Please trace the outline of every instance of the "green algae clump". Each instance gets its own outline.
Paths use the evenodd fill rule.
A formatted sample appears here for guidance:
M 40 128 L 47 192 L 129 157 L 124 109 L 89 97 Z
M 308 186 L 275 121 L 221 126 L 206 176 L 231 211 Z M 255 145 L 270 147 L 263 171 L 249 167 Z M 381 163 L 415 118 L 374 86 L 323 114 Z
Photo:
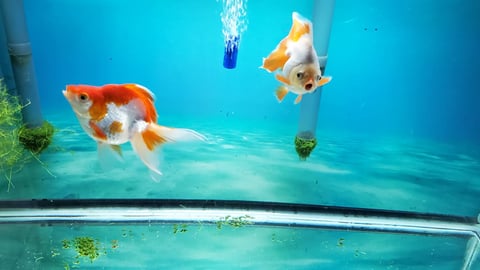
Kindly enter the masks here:
M 9 94 L 6 86 L 4 82 L 0 78 L 0 127 L 2 127 L 1 132 L 5 132 L 5 128 L 11 127 L 15 127 L 21 124 L 22 117 L 21 116 L 21 111 L 23 107 L 20 103 L 18 97 Z
M 12 181 L 12 175 L 22 169 L 27 159 L 24 152 L 24 148 L 20 143 L 18 139 L 18 128 L 22 123 L 21 111 L 23 107 L 20 103 L 18 97 L 9 94 L 6 86 L 2 80 L 0 80 L 0 173 L 3 174 L 8 183 L 8 190 L 13 186 Z
M 99 242 L 90 237 L 76 237 L 73 244 L 77 253 L 79 257 L 85 257 L 89 258 L 91 262 L 92 262 L 100 256 L 99 247 Z
M 310 155 L 313 150 L 316 146 L 318 141 L 314 138 L 310 139 L 302 138 L 296 136 L 295 141 L 295 148 L 298 155 L 301 160 L 306 160 Z
M 29 128 L 24 125 L 19 129 L 18 140 L 23 144 L 25 148 L 31 151 L 35 154 L 38 154 L 48 147 L 51 143 L 53 137 L 54 131 L 54 127 L 48 122 L 44 120 L 42 126 L 34 128 Z
M 100 254 L 101 245 L 99 241 L 92 238 L 93 237 L 88 237 L 76 237 L 72 240 L 62 240 L 62 245 L 64 249 L 68 249 L 74 247 L 77 254 L 75 258 L 79 258 L 81 257 L 88 258 L 92 262 L 98 258 Z
M 25 127 L 22 122 L 22 109 L 30 103 L 22 105 L 18 97 L 9 93 L 7 87 L 1 78 L 0 80 L 0 175 L 4 176 L 8 183 L 7 192 L 14 186 L 12 182 L 12 176 L 16 173 L 20 172 L 24 167 L 32 158 L 38 161 L 48 173 L 52 175 L 45 166 L 39 159 L 37 155 L 47 147 L 51 143 L 54 131 L 53 126 L 46 121 L 41 127 L 29 129 Z

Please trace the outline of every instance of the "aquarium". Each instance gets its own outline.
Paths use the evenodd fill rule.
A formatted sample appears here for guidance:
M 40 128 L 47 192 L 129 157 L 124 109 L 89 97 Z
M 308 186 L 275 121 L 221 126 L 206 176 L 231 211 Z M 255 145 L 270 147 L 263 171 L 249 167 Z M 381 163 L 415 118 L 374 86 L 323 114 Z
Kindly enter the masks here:
M 469 269 L 480 269 L 480 92 L 476 86 L 480 43 L 479 2 L 471 0 L 456 1 L 308 0 L 301 1 L 217 0 L 149 1 L 106 0 L 21 0 L 0 2 L 0 260 L 4 269 Z

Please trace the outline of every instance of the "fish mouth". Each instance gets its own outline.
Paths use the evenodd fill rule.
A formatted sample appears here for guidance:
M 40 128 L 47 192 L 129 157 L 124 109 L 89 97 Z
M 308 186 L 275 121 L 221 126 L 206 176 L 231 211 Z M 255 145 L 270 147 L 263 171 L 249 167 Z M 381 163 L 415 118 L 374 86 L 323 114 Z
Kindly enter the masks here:
M 72 96 L 71 97 L 71 92 L 66 91 L 68 90 L 63 90 L 62 93 L 67 100 L 70 100 Z
M 304 88 L 306 91 L 310 91 L 313 87 L 313 84 L 311 83 L 309 83 L 305 85 Z

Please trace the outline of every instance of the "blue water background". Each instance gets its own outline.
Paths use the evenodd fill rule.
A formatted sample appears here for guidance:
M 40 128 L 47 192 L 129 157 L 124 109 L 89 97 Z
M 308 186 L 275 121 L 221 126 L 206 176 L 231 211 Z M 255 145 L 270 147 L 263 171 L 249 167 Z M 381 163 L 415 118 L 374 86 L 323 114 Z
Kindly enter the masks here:
M 278 84 L 270 74 L 258 68 L 264 58 L 289 31 L 291 24 L 291 11 L 297 11 L 311 19 L 313 1 L 248 1 L 248 30 L 242 35 L 236 70 L 227 70 L 222 67 L 223 49 L 220 15 L 222 4 L 217 1 L 138 1 L 114 0 L 92 1 L 25 0 L 25 7 L 40 91 L 44 111 L 70 113 L 70 109 L 60 92 L 68 84 L 101 84 L 135 82 L 150 88 L 156 94 L 160 123 L 165 115 L 192 117 L 223 117 L 230 112 L 243 119 L 266 119 L 289 124 L 296 130 L 299 107 L 292 104 L 295 95 L 290 95 L 279 105 L 272 94 Z M 333 81 L 324 88 L 319 118 L 319 129 L 371 135 L 384 135 L 422 137 L 445 140 L 480 142 L 480 92 L 477 85 L 480 39 L 480 24 L 478 20 L 480 2 L 448 0 L 366 1 L 337 1 L 330 40 L 327 74 L 333 76 Z
M 480 95 L 477 84 L 480 41 L 480 2 L 472 0 L 337 1 L 330 40 L 327 72 L 334 80 L 323 89 L 317 135 L 320 143 L 306 163 L 299 161 L 292 147 L 299 115 L 299 105 L 293 105 L 294 94 L 279 105 L 272 93 L 278 85 L 272 75 L 258 68 L 262 60 L 290 30 L 292 10 L 311 18 L 313 1 L 280 1 L 250 0 L 248 4 L 248 28 L 242 37 L 236 70 L 223 69 L 223 39 L 220 20 L 221 2 L 213 0 L 151 1 L 111 0 L 24 0 L 44 116 L 57 126 L 54 144 L 40 156 L 43 163 L 33 162 L 16 174 L 10 192 L 1 177 L 2 199 L 153 198 L 236 199 L 318 204 L 478 216 L 480 161 Z M 460 269 L 467 239 L 462 238 L 267 227 L 225 228 L 190 223 L 186 233 L 173 233 L 176 224 L 133 226 L 39 226 L 35 225 L 1 226 L 2 244 L 0 255 L 4 267 L 11 269 L 53 269 L 75 264 L 75 251 L 62 248 L 62 240 L 87 235 L 100 240 L 108 252 L 94 262 L 82 259 L 80 268 L 130 269 L 134 268 L 263 269 Z M 164 180 L 151 182 L 148 171 L 128 145 L 123 146 L 126 164 L 109 172 L 102 172 L 97 163 L 96 145 L 81 129 L 61 91 L 68 84 L 104 84 L 127 82 L 142 83 L 156 94 L 160 123 L 197 129 L 210 138 L 207 144 L 165 146 Z M 118 248 L 112 248 L 112 241 L 118 241 Z

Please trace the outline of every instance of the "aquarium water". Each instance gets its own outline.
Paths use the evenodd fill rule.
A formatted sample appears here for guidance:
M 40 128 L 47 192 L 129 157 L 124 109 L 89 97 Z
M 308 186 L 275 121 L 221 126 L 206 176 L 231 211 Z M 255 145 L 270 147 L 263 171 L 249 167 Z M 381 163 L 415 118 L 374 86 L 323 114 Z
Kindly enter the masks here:
M 42 115 L 55 129 L 52 144 L 38 155 L 28 152 L 12 172 L 2 171 L 0 177 L 0 217 L 0 262 L 5 269 L 480 269 L 478 239 L 447 234 L 410 234 L 297 226 L 255 224 L 255 217 L 246 206 L 241 214 L 226 214 L 212 222 L 164 221 L 109 222 L 99 215 L 99 220 L 50 222 L 46 221 L 8 221 L 18 202 L 37 200 L 78 202 L 79 206 L 90 200 L 173 200 L 269 202 L 293 205 L 317 205 L 463 217 L 475 227 L 480 210 L 480 94 L 478 83 L 480 56 L 480 2 L 473 0 L 335 1 L 328 40 L 328 54 L 324 74 L 332 77 L 331 82 L 316 90 L 322 94 L 319 109 L 310 115 L 300 112 L 301 104 L 294 104 L 295 94 L 289 93 L 280 104 L 273 94 L 280 84 L 273 75 L 260 68 L 262 61 L 290 31 L 293 11 L 316 23 L 314 8 L 323 0 L 282 1 L 184 0 L 180 1 L 126 0 L 23 0 Z M 206 137 L 205 141 L 166 143 L 159 152 L 161 177 L 153 181 L 150 172 L 128 143 L 122 145 L 123 160 L 112 159 L 107 169 L 99 160 L 96 143 L 81 127 L 72 108 L 62 93 L 67 85 L 101 85 L 133 83 L 146 87 L 154 94 L 159 125 L 192 129 Z M 314 131 L 317 145 L 309 156 L 303 161 L 294 149 L 300 120 L 317 116 Z M 7 43 L 1 40 L 0 49 L 7 51 Z

